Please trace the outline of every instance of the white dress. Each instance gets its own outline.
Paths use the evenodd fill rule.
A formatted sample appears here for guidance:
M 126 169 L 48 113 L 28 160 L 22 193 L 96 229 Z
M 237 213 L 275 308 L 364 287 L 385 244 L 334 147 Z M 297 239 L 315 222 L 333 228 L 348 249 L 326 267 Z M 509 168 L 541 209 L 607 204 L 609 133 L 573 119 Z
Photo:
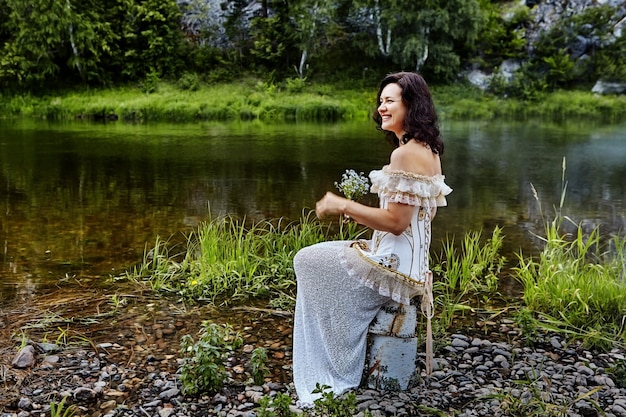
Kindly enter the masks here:
M 324 242 L 300 250 L 293 259 L 297 280 L 297 293 L 293 341 L 293 370 L 294 384 L 301 405 L 311 405 L 321 394 L 311 394 L 318 384 L 329 386 L 336 395 L 360 385 L 365 361 L 368 328 L 381 306 L 391 299 L 407 305 L 415 295 L 426 296 L 427 305 L 432 306 L 432 274 L 427 263 L 431 237 L 431 221 L 438 206 L 446 206 L 446 197 L 452 190 L 446 184 L 444 175 L 426 176 L 391 170 L 386 166 L 370 173 L 371 191 L 378 194 L 381 208 L 386 208 L 391 201 L 416 206 L 410 225 L 399 237 L 388 232 L 374 231 L 371 241 L 344 242 Z

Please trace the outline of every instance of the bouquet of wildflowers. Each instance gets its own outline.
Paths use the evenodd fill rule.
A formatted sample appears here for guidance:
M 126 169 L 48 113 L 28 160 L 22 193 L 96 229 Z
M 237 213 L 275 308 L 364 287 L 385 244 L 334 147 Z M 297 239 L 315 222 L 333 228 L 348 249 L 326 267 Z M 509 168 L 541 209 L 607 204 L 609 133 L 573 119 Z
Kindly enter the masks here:
M 354 169 L 348 169 L 342 176 L 342 182 L 335 182 L 336 188 L 347 198 L 355 201 L 364 196 L 369 190 L 369 182 L 367 177 L 361 172 L 359 175 Z

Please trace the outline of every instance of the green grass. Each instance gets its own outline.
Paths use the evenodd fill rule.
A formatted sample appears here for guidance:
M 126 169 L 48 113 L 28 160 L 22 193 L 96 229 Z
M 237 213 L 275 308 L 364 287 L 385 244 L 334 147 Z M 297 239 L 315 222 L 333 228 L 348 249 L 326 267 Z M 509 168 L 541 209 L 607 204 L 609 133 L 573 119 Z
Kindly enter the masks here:
M 279 304 L 284 305 L 285 297 L 293 299 L 295 276 L 293 269 L 293 258 L 299 249 L 331 238 L 340 239 L 357 238 L 363 229 L 354 224 L 340 227 L 338 232 L 333 232 L 314 219 L 314 213 L 304 214 L 300 222 L 286 223 L 281 220 L 268 220 L 250 224 L 229 216 L 212 219 L 199 226 L 196 232 L 189 236 L 186 249 L 182 253 L 169 249 L 166 241 L 158 239 L 153 247 L 147 250 L 142 263 L 127 272 L 125 278 L 146 283 L 155 291 L 181 294 L 185 299 L 220 304 L 240 302 L 254 298 L 280 298 Z
M 195 83 L 193 89 L 185 88 L 184 84 L 159 81 L 149 91 L 141 86 L 124 86 L 101 89 L 84 89 L 52 93 L 36 96 L 26 93 L 22 95 L 0 96 L 0 113 L 5 117 L 27 117 L 57 120 L 88 119 L 103 120 L 116 119 L 135 122 L 161 121 L 166 122 L 221 121 L 238 120 L 260 120 L 264 122 L 363 120 L 369 118 L 375 107 L 376 85 L 369 88 L 327 84 L 314 84 L 304 81 L 296 83 L 288 81 L 279 85 L 263 82 L 250 78 L 237 83 L 223 84 L 211 84 Z M 488 119 L 501 118 L 518 119 L 537 118 L 555 120 L 582 118 L 615 122 L 626 119 L 626 96 L 598 96 L 589 92 L 563 91 L 543 95 L 540 100 L 528 101 L 500 98 L 483 92 L 470 85 L 460 83 L 446 86 L 433 86 L 433 96 L 442 119 Z
M 626 344 L 626 283 L 624 273 L 626 262 L 626 239 L 618 237 L 608 239 L 600 236 L 597 230 L 587 235 L 580 226 L 573 235 L 561 234 L 562 221 L 571 221 L 562 214 L 566 188 L 565 175 L 563 171 L 563 191 L 555 218 L 546 222 L 545 236 L 537 236 L 545 243 L 538 256 L 518 255 L 518 264 L 505 272 L 505 258 L 499 254 L 504 239 L 501 228 L 496 227 L 491 236 L 483 239 L 481 232 L 468 231 L 460 241 L 447 240 L 439 257 L 434 257 L 432 269 L 435 276 L 434 295 L 437 304 L 435 327 L 444 333 L 459 322 L 454 320 L 460 313 L 471 319 L 486 313 L 495 316 L 507 313 L 517 320 L 527 340 L 532 342 L 539 331 L 560 332 L 571 340 L 580 340 L 588 346 L 604 349 Z M 251 224 L 232 217 L 215 218 L 205 223 L 189 236 L 185 248 L 168 247 L 168 242 L 159 239 L 147 252 L 142 263 L 126 273 L 123 278 L 149 285 L 154 291 L 175 294 L 187 300 L 216 304 L 239 303 L 256 300 L 269 300 L 269 305 L 283 309 L 293 309 L 296 286 L 292 259 L 299 249 L 325 240 L 350 240 L 362 236 L 367 230 L 355 223 L 322 225 L 310 211 L 297 222 L 287 223 L 281 220 L 267 220 Z M 503 300 L 498 291 L 498 281 L 504 273 L 511 273 L 523 286 L 522 300 Z M 505 307 L 494 305 L 502 301 L 508 303 Z
M 588 234 L 584 233 L 582 228 L 562 213 L 567 185 L 563 160 L 562 195 L 553 220 L 544 220 L 545 227 L 544 248 L 537 258 L 519 256 L 519 264 L 514 270 L 515 277 L 523 286 L 525 308 L 518 317 L 529 335 L 539 328 L 553 332 L 561 332 L 573 339 L 579 339 L 589 347 L 609 348 L 616 342 L 626 344 L 626 282 L 624 274 L 626 263 L 626 239 L 616 236 L 604 240 L 597 229 Z M 576 227 L 576 234 L 562 233 L 562 226 L 565 221 L 573 223 Z M 539 201 L 536 191 L 532 188 L 535 198 Z
M 506 259 L 499 253 L 503 242 L 502 229 L 496 226 L 490 239 L 483 243 L 481 232 L 467 232 L 460 246 L 452 240 L 448 240 L 444 243 L 442 253 L 435 260 L 432 269 L 435 276 L 433 292 L 434 292 L 439 328 L 444 329 L 451 328 L 456 313 L 468 311 L 497 294 L 499 276 Z

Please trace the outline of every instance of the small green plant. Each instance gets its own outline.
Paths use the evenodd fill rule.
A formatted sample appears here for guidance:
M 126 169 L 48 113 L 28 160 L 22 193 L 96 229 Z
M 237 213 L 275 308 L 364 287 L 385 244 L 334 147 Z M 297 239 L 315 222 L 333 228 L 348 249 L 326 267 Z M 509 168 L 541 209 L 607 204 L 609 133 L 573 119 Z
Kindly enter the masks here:
M 257 417 L 291 417 L 296 415 L 296 413 L 291 412 L 290 407 L 292 400 L 290 396 L 279 391 L 274 398 L 267 396 L 263 397 L 259 402 L 259 407 L 255 410 Z
M 626 388 L 626 360 L 621 360 L 616 363 L 616 365 L 612 367 L 607 369 L 607 372 L 613 374 L 617 386 L 621 388 Z
M 254 383 L 258 385 L 263 385 L 264 379 L 268 372 L 267 361 L 268 360 L 267 351 L 265 348 L 255 348 L 252 352 L 251 356 L 250 363 L 252 370 L 252 374 Z
M 204 392 L 215 393 L 222 388 L 227 377 L 224 361 L 229 353 L 240 346 L 243 342 L 241 337 L 235 333 L 230 325 L 220 325 L 204 321 L 197 341 L 189 335 L 183 336 L 181 343 L 182 364 L 179 371 L 184 393 L 193 395 Z
M 75 415 L 76 411 L 76 405 L 72 404 L 65 408 L 65 404 L 68 397 L 64 397 L 59 404 L 52 402 L 50 405 L 50 417 L 71 417 Z
M 177 85 L 181 90 L 192 91 L 197 91 L 200 86 L 200 78 L 197 73 L 185 72 L 178 81 Z
M 119 294 L 112 294 L 110 297 L 109 303 L 112 305 L 115 310 L 118 310 L 119 308 L 127 303 L 127 299 L 118 295 Z
M 352 417 L 357 413 L 356 402 L 356 395 L 354 392 L 350 392 L 337 396 L 331 391 L 329 386 L 321 385 L 318 383 L 313 391 L 314 394 L 321 394 L 321 397 L 314 401 L 314 408 L 316 415 L 324 416 L 343 417 Z
M 55 342 L 58 346 L 67 346 L 71 338 L 69 334 L 70 332 L 69 325 L 67 325 L 65 329 L 60 328 L 62 327 L 57 327 L 58 331 L 59 329 L 59 334 Z
M 149 94 L 154 93 L 158 91 L 158 85 L 160 81 L 160 76 L 157 70 L 151 69 L 149 73 L 147 73 L 144 80 L 141 84 L 141 89 L 145 94 Z
M 289 78 L 285 79 L 286 88 L 287 92 L 292 93 L 298 93 L 302 92 L 302 91 L 306 85 L 306 77 L 302 78 L 298 77 L 292 77 L 294 78 Z
M 256 83 L 255 88 L 257 91 L 262 92 L 269 95 L 273 95 L 277 90 L 277 85 L 272 82 L 266 82 L 260 81 Z

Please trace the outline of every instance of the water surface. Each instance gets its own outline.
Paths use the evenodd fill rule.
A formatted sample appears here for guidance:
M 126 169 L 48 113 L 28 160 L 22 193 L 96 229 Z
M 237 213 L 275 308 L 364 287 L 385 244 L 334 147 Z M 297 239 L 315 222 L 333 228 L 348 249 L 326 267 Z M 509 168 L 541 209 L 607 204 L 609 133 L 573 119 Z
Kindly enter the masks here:
M 0 301 L 11 302 L 70 281 L 112 276 L 141 261 L 145 248 L 154 244 L 156 237 L 177 239 L 213 215 L 227 213 L 253 220 L 282 217 L 296 221 L 340 178 L 346 167 L 365 172 L 385 165 L 391 149 L 368 121 L 333 124 L 302 124 L 220 123 L 133 125 L 120 123 L 94 124 L 85 122 L 55 123 L 28 121 L 0 121 L 0 240 L 3 249 L 0 267 Z M 532 251 L 536 241 L 531 234 L 542 232 L 542 218 L 551 219 L 563 193 L 563 159 L 566 163 L 564 214 L 589 228 L 599 226 L 606 235 L 624 230 L 626 225 L 626 125 L 599 126 L 574 122 L 556 125 L 543 122 L 443 122 L 442 126 L 446 147 L 443 162 L 447 182 L 454 190 L 434 221 L 434 251 L 442 240 L 461 236 L 468 231 L 482 230 L 488 236 L 497 224 L 505 229 L 505 255 L 512 259 L 518 250 Z

